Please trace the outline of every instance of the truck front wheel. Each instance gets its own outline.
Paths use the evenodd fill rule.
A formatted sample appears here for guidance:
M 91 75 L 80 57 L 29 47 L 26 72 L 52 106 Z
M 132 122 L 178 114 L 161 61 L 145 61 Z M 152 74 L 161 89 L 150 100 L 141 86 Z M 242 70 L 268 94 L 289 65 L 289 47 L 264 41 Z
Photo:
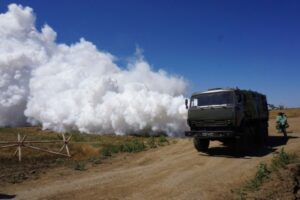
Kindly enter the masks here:
M 196 136 L 194 138 L 194 145 L 197 150 L 197 151 L 201 152 L 205 152 L 207 151 L 209 146 L 209 141 L 210 143 L 209 139 L 201 139 Z

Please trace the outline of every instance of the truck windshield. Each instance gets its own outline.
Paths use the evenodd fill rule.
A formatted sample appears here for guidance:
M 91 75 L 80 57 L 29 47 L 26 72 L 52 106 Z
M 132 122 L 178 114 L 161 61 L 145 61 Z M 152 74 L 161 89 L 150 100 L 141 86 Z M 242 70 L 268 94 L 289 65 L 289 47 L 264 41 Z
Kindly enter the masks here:
M 192 97 L 191 102 L 191 107 L 199 106 L 216 105 L 228 104 L 232 104 L 234 103 L 234 99 L 233 92 L 218 92 L 216 93 L 208 93 L 202 94 Z

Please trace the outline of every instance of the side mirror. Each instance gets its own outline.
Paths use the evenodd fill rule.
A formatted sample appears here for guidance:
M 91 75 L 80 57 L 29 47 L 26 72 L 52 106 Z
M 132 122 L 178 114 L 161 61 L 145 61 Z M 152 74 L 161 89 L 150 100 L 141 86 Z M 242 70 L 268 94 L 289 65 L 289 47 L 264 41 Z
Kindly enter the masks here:
M 185 104 L 187 110 L 189 108 L 188 103 L 188 99 L 185 99 Z

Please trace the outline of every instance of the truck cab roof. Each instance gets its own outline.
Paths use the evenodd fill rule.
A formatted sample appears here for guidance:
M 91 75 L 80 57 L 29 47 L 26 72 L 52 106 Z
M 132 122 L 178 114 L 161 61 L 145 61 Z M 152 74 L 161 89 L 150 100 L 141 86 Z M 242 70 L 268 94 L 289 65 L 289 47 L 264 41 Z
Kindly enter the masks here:
M 229 88 L 214 88 L 212 89 L 208 89 L 207 91 L 203 91 L 195 92 L 191 95 L 194 96 L 201 94 L 215 93 L 219 92 L 222 92 L 233 91 L 237 89 Z

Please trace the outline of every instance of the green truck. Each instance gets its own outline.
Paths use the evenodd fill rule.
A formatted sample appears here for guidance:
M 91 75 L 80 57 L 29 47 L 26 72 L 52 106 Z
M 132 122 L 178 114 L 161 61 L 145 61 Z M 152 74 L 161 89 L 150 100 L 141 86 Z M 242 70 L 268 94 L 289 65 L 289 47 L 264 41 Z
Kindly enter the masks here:
M 215 140 L 219 140 L 225 145 L 235 147 L 240 152 L 244 152 L 249 150 L 254 146 L 262 146 L 266 144 L 268 135 L 268 121 L 269 117 L 267 100 L 265 95 L 249 90 L 243 90 L 236 88 L 214 88 L 206 91 L 193 93 L 190 100 L 186 100 L 186 107 L 188 110 L 188 115 L 187 122 L 191 130 L 184 132 L 186 136 L 194 138 L 194 146 L 198 151 L 205 152 L 208 150 L 210 141 Z

